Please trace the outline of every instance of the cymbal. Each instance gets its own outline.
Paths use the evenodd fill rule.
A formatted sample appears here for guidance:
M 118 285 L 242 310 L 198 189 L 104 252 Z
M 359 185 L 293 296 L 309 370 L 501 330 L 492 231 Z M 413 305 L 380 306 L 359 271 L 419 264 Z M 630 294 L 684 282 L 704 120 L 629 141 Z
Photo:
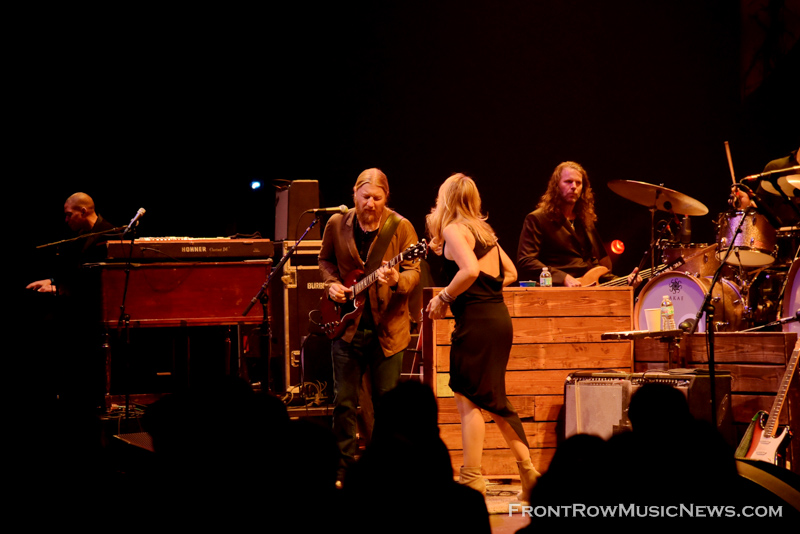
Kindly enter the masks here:
M 623 197 L 644 206 L 662 211 L 670 212 L 683 215 L 699 216 L 708 214 L 708 209 L 705 205 L 689 196 L 665 187 L 642 182 L 626 180 L 613 180 L 607 184 L 611 190 Z
M 776 185 L 789 197 L 795 197 L 800 196 L 800 174 L 792 174 L 794 175 L 783 176 L 776 179 L 776 184 L 764 179 L 761 183 L 761 185 L 765 191 L 774 195 L 780 195 L 780 193 L 775 186 Z

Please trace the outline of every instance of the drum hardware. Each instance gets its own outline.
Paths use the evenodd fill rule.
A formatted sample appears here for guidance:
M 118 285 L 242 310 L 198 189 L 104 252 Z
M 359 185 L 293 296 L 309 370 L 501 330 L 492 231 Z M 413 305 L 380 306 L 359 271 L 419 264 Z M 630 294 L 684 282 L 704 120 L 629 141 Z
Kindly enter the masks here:
M 768 208 L 766 203 L 747 185 L 741 183 L 739 184 L 734 184 L 733 188 L 741 189 L 745 191 L 755 204 L 755 210 L 764 216 L 773 228 L 773 229 L 782 227 L 780 222 L 773 212 Z M 788 197 L 784 194 L 785 200 L 791 204 L 797 212 L 797 207 L 790 201 Z M 797 215 L 800 216 L 800 211 Z
M 744 177 L 740 181 L 740 185 L 744 182 L 760 182 L 763 189 L 771 194 L 782 196 L 785 200 L 789 200 L 789 196 L 800 197 L 800 190 L 798 190 L 800 179 L 797 175 L 800 171 L 800 165 L 768 171 L 761 173 Z
M 771 327 L 775 326 L 784 325 L 794 322 L 800 321 L 800 309 L 796 310 L 796 311 L 794 316 L 782 318 L 767 324 L 762 325 L 741 331 L 744 332 L 749 332 Z
M 728 262 L 734 247 L 727 247 L 724 257 L 721 259 L 721 263 L 714 273 L 702 304 L 697 311 L 692 329 L 689 333 L 694 333 L 699 326 L 702 316 L 706 315 L 707 323 L 713 326 L 710 328 L 705 328 L 709 338 L 709 365 L 713 367 L 713 327 L 716 323 L 712 319 L 715 313 L 715 307 L 710 303 L 714 297 L 713 292 L 721 277 L 722 269 Z M 734 232 L 732 242 L 741 234 L 742 228 L 745 222 L 745 217 L 740 217 L 738 223 Z M 723 283 L 722 287 L 724 292 L 725 283 L 731 283 L 727 280 L 723 279 Z M 737 303 L 741 304 L 741 295 Z
M 705 205 L 689 196 L 665 187 L 642 182 L 627 180 L 613 180 L 607 184 L 611 190 L 625 198 L 648 208 L 651 214 L 651 231 L 650 235 L 651 247 L 650 259 L 651 263 L 651 271 L 655 271 L 655 212 L 660 210 L 674 215 L 699 216 L 708 214 L 708 209 Z
M 800 258 L 794 260 L 782 285 L 779 300 L 778 308 L 782 316 L 788 316 L 794 311 L 800 308 L 800 277 L 798 274 L 800 271 Z M 796 323 L 787 323 L 783 325 L 783 331 L 800 333 L 800 324 Z

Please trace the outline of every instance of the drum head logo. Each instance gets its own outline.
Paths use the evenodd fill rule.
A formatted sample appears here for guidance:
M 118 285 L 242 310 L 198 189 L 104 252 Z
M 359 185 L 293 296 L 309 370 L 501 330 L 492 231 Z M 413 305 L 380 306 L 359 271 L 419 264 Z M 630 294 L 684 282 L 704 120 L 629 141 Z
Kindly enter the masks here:
M 674 294 L 676 294 L 680 292 L 682 287 L 680 278 L 674 278 L 670 280 L 669 286 L 669 290 Z

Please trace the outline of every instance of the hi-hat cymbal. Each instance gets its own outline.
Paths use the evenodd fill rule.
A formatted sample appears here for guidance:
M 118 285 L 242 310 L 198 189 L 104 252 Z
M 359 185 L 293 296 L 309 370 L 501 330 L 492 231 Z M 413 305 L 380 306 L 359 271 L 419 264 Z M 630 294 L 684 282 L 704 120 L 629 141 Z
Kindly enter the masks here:
M 607 184 L 611 190 L 623 197 L 646 207 L 668 212 L 684 215 L 697 216 L 706 215 L 709 209 L 700 202 L 684 194 L 664 187 L 642 182 L 626 180 L 613 180 Z

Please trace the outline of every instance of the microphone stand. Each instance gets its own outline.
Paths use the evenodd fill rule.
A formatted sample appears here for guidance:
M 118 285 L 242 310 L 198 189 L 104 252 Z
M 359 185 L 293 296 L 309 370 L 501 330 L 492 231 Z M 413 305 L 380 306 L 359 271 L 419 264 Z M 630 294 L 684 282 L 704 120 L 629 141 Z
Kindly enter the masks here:
M 57 246 L 63 244 L 77 241 L 92 237 L 116 232 L 124 231 L 128 228 L 125 226 L 121 226 L 98 232 L 91 233 L 81 234 L 73 238 L 66 239 L 41 245 L 34 247 L 37 249 L 47 248 L 53 246 Z
M 789 317 L 785 317 L 769 323 L 741 331 L 744 332 L 749 332 L 772 327 L 775 326 L 780 326 L 788 323 L 800 321 L 800 308 L 794 316 Z
M 242 315 L 246 316 L 257 302 L 261 303 L 263 316 L 262 323 L 260 348 L 261 352 L 261 357 L 265 359 L 266 363 L 266 377 L 267 391 L 273 394 L 272 387 L 272 378 L 270 356 L 271 358 L 271 350 L 272 334 L 267 304 L 269 300 L 268 289 L 272 280 L 282 269 L 285 264 L 294 253 L 302 241 L 319 220 L 322 212 L 314 212 L 315 216 L 304 232 L 300 237 L 286 252 L 272 270 L 264 283 L 256 294 L 250 301 Z M 286 353 L 283 357 L 287 358 L 290 356 Z
M 800 217 L 800 209 L 790 198 L 778 182 L 779 177 L 772 175 L 765 179 L 770 183 L 783 199 L 787 203 L 790 205 L 797 216 Z M 763 204 L 757 196 L 753 195 L 753 197 L 756 202 L 757 207 Z M 778 230 L 781 226 L 780 224 L 774 227 Z
M 713 321 L 715 312 L 715 308 L 711 301 L 713 297 L 713 289 L 718 282 L 721 275 L 722 269 L 726 264 L 728 259 L 734 248 L 734 244 L 738 235 L 740 234 L 745 217 L 741 217 L 739 224 L 730 241 L 725 256 L 716 270 L 708 291 L 691 327 L 687 333 L 694 334 L 701 318 L 705 313 L 706 317 L 706 333 L 708 341 L 708 361 L 710 385 L 711 417 L 714 428 L 717 428 L 716 389 L 715 380 L 714 339 L 714 325 Z
M 139 223 L 135 223 L 130 229 L 126 229 L 123 235 L 130 234 L 131 245 L 129 254 L 125 261 L 125 267 L 124 271 L 125 275 L 123 287 L 122 300 L 120 307 L 120 314 L 117 327 L 119 334 L 124 334 L 122 346 L 124 347 L 123 386 L 125 393 L 125 419 L 127 420 L 130 416 L 130 367 L 131 353 L 130 330 L 130 323 L 131 317 L 126 311 L 126 302 L 132 263 L 131 263 L 134 247 L 136 234 L 135 230 Z

